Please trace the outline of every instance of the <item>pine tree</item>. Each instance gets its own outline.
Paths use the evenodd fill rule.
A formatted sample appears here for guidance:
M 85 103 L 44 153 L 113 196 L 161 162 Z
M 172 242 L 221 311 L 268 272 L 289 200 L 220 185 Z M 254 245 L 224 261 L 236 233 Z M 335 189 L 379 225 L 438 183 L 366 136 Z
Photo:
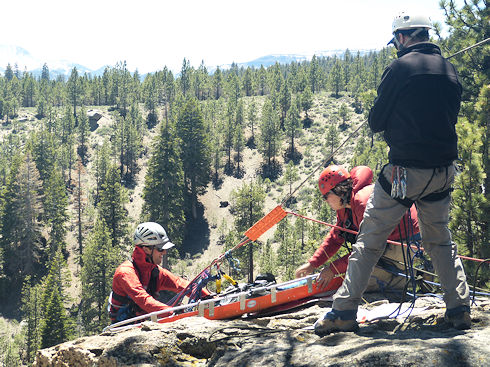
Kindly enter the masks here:
M 305 118 L 309 120 L 308 111 L 312 108 L 313 104 L 313 95 L 309 86 L 307 86 L 304 91 L 301 95 L 301 105 L 302 109 L 305 113 Z
M 44 209 L 48 225 L 49 225 L 49 240 L 48 244 L 49 250 L 49 257 L 52 258 L 59 248 L 60 249 L 66 252 L 66 245 L 65 236 L 67 231 L 66 224 L 69 217 L 66 211 L 68 204 L 68 198 L 65 185 L 62 178 L 61 172 L 56 164 L 55 164 L 49 176 L 46 180 L 44 186 L 45 195 L 44 202 Z
M 457 177 L 455 183 L 456 189 L 452 195 L 453 205 L 452 216 L 450 226 L 455 242 L 461 245 L 465 248 L 470 257 L 480 256 L 482 255 L 479 250 L 484 234 L 481 229 L 483 216 L 482 213 L 482 205 L 484 198 L 482 191 L 484 173 L 482 169 L 482 157 L 480 152 L 482 129 L 475 124 L 462 119 L 456 124 L 459 141 L 459 155 L 464 165 L 463 170 Z
M 261 181 L 256 181 L 249 184 L 245 183 L 239 188 L 231 192 L 231 210 L 234 216 L 234 232 L 237 234 L 243 233 L 264 215 L 265 191 Z M 234 255 L 238 257 L 240 261 L 240 267 L 242 272 L 249 275 L 249 281 L 251 280 L 250 263 L 255 246 L 249 242 L 247 250 L 236 251 L 238 252 Z
M 255 147 L 255 129 L 257 121 L 257 107 L 254 99 L 253 101 L 253 98 L 248 106 L 248 111 L 247 116 L 248 126 L 250 127 L 251 131 L 251 136 L 247 143 L 248 146 L 252 148 Z
M 41 348 L 47 348 L 69 340 L 70 333 L 67 315 L 59 292 L 54 288 L 49 294 L 48 302 L 46 306 L 46 312 L 41 325 Z
M 44 244 L 44 239 L 41 232 L 42 228 L 39 219 L 43 216 L 42 195 L 42 185 L 39 175 L 29 151 L 23 156 L 19 156 L 14 159 L 4 192 L 2 209 L 0 246 L 3 250 L 5 274 L 11 283 L 11 290 L 20 289 L 25 276 L 35 274 L 42 270 L 39 266 L 42 264 L 45 253 Z
M 299 179 L 298 168 L 295 166 L 293 161 L 289 161 L 286 167 L 284 174 L 284 179 L 287 184 L 288 184 L 289 188 L 289 195 L 293 194 L 292 193 L 292 187 L 293 183 Z
M 148 170 L 145 180 L 145 185 L 143 191 L 143 195 L 144 201 L 142 211 L 142 216 L 144 220 L 153 221 L 162 225 L 166 230 L 174 243 L 179 243 L 183 240 L 185 220 L 184 213 L 184 174 L 182 162 L 180 159 L 181 152 L 180 147 L 180 139 L 177 137 L 175 125 L 169 121 L 162 126 L 159 136 L 156 139 L 148 165 Z
M 241 125 L 237 124 L 235 131 L 234 138 L 234 149 L 236 153 L 235 160 L 237 162 L 236 175 L 237 177 L 241 177 L 243 173 L 241 168 L 240 167 L 240 163 L 243 159 L 242 154 L 244 147 L 244 138 L 243 129 Z
M 233 172 L 232 155 L 232 151 L 234 140 L 236 126 L 235 123 L 235 105 L 233 100 L 229 99 L 227 105 L 226 109 L 226 113 L 224 125 L 224 146 L 226 151 L 227 157 L 227 162 L 225 166 L 225 172 Z
M 220 98 L 223 92 L 223 78 L 222 73 L 219 67 L 218 66 L 213 76 L 213 78 L 214 98 L 217 100 Z
M 66 312 L 64 305 L 64 301 L 69 302 L 70 300 L 67 296 L 65 290 L 69 285 L 69 273 L 60 251 L 51 260 L 48 274 L 43 282 L 43 290 L 41 308 L 42 318 L 40 330 L 41 338 L 41 347 L 45 348 L 67 341 L 72 336 L 73 324 Z
M 180 86 L 182 93 L 185 97 L 190 89 L 191 85 L 190 84 L 190 76 L 192 72 L 192 71 L 189 60 L 186 60 L 186 58 L 184 58 L 181 69 L 180 82 Z
M 334 91 L 336 99 L 337 97 L 338 99 L 340 95 L 339 92 L 344 88 L 343 84 L 342 75 L 342 68 L 339 60 L 335 57 L 334 65 L 331 71 L 330 76 L 330 83 L 333 91 Z
M 280 120 L 281 129 L 284 130 L 284 128 L 286 116 L 291 106 L 291 94 L 288 87 L 287 83 L 283 83 L 283 86 L 281 87 L 279 103 L 280 105 L 280 109 L 281 113 Z
M 77 107 L 81 104 L 82 96 L 82 89 L 81 80 L 78 74 L 78 71 L 76 67 L 74 67 L 71 72 L 70 76 L 66 85 L 68 98 L 71 105 L 73 109 L 73 116 L 75 123 L 74 127 L 78 126 Z
M 279 134 L 280 136 L 279 119 L 277 113 L 273 110 L 271 102 L 267 99 L 262 109 L 262 117 L 260 127 L 259 149 L 266 161 L 265 177 L 274 177 L 273 170 L 274 172 L 275 158 L 279 149 Z
M 109 143 L 105 140 L 101 145 L 100 142 L 96 149 L 96 154 L 94 164 L 94 173 L 96 184 L 96 191 L 94 199 L 94 204 L 97 205 L 100 200 L 100 194 L 102 190 L 102 186 L 105 182 L 105 179 L 107 175 L 110 165 Z
M 78 144 L 77 151 L 83 164 L 86 165 L 87 163 L 87 153 L 88 147 L 87 145 L 89 137 L 90 130 L 89 129 L 89 123 L 86 109 L 83 105 L 80 112 L 78 127 L 77 126 L 78 134 Z
M 127 212 L 123 205 L 128 201 L 126 193 L 120 182 L 120 178 L 117 167 L 113 165 L 108 170 L 100 195 L 100 200 L 98 208 L 100 215 L 109 229 L 113 247 L 117 247 L 127 233 Z
M 286 134 L 290 139 L 290 145 L 288 150 L 286 153 L 286 157 L 294 161 L 298 160 L 300 152 L 296 152 L 295 145 L 295 138 L 299 135 L 300 131 L 300 116 L 297 107 L 297 103 L 292 103 L 290 108 L 287 114 L 286 124 L 285 126 L 286 130 Z
M 90 332 L 100 332 L 109 322 L 108 315 L 106 309 L 106 304 L 111 288 L 113 274 L 121 258 L 119 249 L 112 246 L 112 241 L 107 227 L 104 220 L 96 220 L 94 229 L 90 236 L 82 258 L 84 265 L 81 272 L 82 292 L 82 312 L 83 324 L 86 330 Z
M 197 196 L 204 193 L 207 185 L 210 179 L 210 161 L 208 143 L 208 138 L 206 134 L 202 113 L 197 103 L 194 99 L 188 99 L 185 103 L 179 115 L 178 120 L 177 131 L 182 143 L 182 151 L 181 155 L 183 164 L 185 185 L 187 193 L 190 199 L 190 209 L 193 218 L 197 218 Z
M 39 332 L 41 320 L 41 288 L 39 284 L 34 284 L 34 282 L 30 275 L 26 277 L 22 290 L 22 304 L 21 309 L 23 317 L 25 321 L 24 330 L 25 335 L 24 340 L 26 360 L 29 363 L 33 363 L 35 355 L 40 346 L 40 334 Z

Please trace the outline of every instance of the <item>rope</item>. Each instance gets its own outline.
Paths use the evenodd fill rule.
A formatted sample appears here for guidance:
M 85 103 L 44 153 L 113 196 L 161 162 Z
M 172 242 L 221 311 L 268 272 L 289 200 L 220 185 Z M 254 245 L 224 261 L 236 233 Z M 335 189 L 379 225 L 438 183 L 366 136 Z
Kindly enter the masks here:
M 489 42 L 490 40 L 490 38 L 488 38 L 475 44 L 457 52 L 454 54 L 446 58 L 447 59 L 451 59 L 451 58 L 456 56 L 471 49 Z
M 476 271 L 475 272 L 474 278 L 473 291 L 472 304 L 474 304 L 476 291 L 476 285 L 478 272 L 481 266 L 485 263 L 490 263 L 490 259 L 484 259 L 477 267 Z
M 345 228 L 335 225 L 316 219 L 299 214 L 292 211 L 286 211 L 286 213 L 321 224 L 350 233 L 357 235 L 359 232 L 349 229 Z M 475 258 L 470 257 L 461 255 L 456 255 L 461 259 L 473 261 L 478 262 L 486 262 L 487 260 Z M 400 246 L 408 246 L 397 241 L 388 240 L 385 242 L 392 244 Z M 424 248 L 411 245 L 412 250 L 419 250 L 424 251 Z

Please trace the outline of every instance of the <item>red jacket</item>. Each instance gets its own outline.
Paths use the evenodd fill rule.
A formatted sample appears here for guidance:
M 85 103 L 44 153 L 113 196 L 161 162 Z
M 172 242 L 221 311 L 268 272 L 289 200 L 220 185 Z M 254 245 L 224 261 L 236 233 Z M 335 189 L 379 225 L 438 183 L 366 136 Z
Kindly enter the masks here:
M 352 180 L 352 194 L 350 202 L 352 217 L 352 224 L 349 229 L 358 231 L 363 217 L 367 202 L 374 188 L 374 184 L 372 184 L 373 174 L 371 168 L 364 166 L 353 167 L 350 173 Z M 334 255 L 338 252 L 345 240 L 341 235 L 342 231 L 338 229 L 332 228 L 320 246 L 309 260 L 309 263 L 316 268 L 323 264 Z M 333 266 L 330 267 L 334 274 L 345 273 L 347 267 L 349 254 L 332 262 Z M 337 211 L 337 220 L 336 225 L 343 228 L 348 218 L 348 209 L 342 209 Z M 410 213 L 413 229 L 413 233 L 419 233 L 417 213 L 413 205 L 410 209 Z M 400 239 L 398 227 L 388 237 L 389 240 L 397 241 Z M 405 224 L 407 220 L 407 214 L 405 214 L 400 223 L 401 227 L 401 233 L 405 234 Z
M 132 262 L 128 260 L 122 263 L 116 270 L 113 279 L 112 291 L 117 295 L 131 299 L 143 311 L 137 314 L 142 314 L 162 310 L 170 307 L 154 298 L 146 292 L 152 271 L 157 265 L 146 261 L 146 255 L 143 249 L 139 247 L 135 247 L 132 256 Z M 175 292 L 180 292 L 190 283 L 186 280 L 174 275 L 168 270 L 158 266 L 159 272 L 157 283 L 156 291 L 167 290 Z M 112 303 L 116 306 L 111 308 L 111 313 L 117 313 L 118 306 L 125 303 L 115 298 L 113 293 Z M 209 294 L 204 289 L 202 293 Z M 134 262 L 137 268 L 135 270 Z

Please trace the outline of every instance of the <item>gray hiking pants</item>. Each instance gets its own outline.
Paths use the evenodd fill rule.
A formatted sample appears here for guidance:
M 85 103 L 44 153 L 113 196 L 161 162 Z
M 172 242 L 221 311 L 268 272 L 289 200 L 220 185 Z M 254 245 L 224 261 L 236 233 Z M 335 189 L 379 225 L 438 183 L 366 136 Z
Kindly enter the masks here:
M 438 201 L 427 201 L 419 199 L 429 194 L 443 191 L 450 187 L 454 180 L 455 169 L 452 165 L 446 168 L 426 169 L 407 168 L 407 198 L 415 201 L 422 238 L 422 245 L 431 258 L 433 264 L 442 286 L 447 309 L 470 305 L 470 296 L 465 274 L 461 261 L 457 256 L 456 245 L 452 243 L 449 228 L 448 230 L 450 195 Z M 384 250 L 387 238 L 400 221 L 407 208 L 392 198 L 383 189 L 378 180 L 367 204 L 363 220 L 360 226 L 359 235 L 350 257 L 344 282 L 334 296 L 333 309 L 341 311 L 350 310 L 356 310 L 374 267 Z M 388 164 L 383 171 L 387 181 L 391 182 L 392 165 Z

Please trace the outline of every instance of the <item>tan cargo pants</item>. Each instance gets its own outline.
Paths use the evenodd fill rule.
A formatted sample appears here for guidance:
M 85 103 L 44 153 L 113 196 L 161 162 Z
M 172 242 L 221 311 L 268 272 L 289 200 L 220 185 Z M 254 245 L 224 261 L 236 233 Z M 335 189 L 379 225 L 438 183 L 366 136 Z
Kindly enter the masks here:
M 450 232 L 448 228 L 450 196 L 438 201 L 427 201 L 419 199 L 429 194 L 443 191 L 450 187 L 454 180 L 455 169 L 452 165 L 446 168 L 426 169 L 407 168 L 407 198 L 415 201 L 422 238 L 422 245 L 430 256 L 436 272 L 440 280 L 444 294 L 444 300 L 448 309 L 470 305 L 469 291 L 464 270 L 461 261 L 457 256 L 456 245 L 452 243 Z M 366 208 L 360 227 L 359 235 L 350 257 L 344 282 L 334 296 L 333 309 L 341 311 L 350 310 L 356 310 L 359 302 L 367 286 L 368 281 L 375 265 L 385 249 L 386 239 L 400 221 L 407 208 L 392 198 L 383 189 L 377 180 Z M 392 164 L 384 169 L 383 173 L 388 181 L 391 182 Z

